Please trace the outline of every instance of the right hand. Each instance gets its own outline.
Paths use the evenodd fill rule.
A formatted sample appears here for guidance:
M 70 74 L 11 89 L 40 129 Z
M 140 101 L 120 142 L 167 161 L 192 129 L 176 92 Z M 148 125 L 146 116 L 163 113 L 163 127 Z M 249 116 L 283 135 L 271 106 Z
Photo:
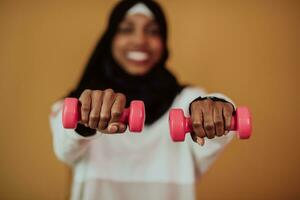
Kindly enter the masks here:
M 126 98 L 124 94 L 120 93 L 116 93 L 111 89 L 107 89 L 103 91 L 101 90 L 95 90 L 85 89 L 79 98 L 81 105 L 81 119 L 79 122 L 87 127 L 98 130 L 103 133 L 124 133 L 126 130 L 126 124 L 119 122 L 121 116 L 126 104 Z

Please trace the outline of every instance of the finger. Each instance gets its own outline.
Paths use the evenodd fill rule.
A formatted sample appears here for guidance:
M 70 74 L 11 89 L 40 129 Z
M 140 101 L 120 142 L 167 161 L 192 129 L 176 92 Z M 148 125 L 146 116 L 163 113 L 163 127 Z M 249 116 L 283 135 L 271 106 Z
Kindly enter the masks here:
M 223 112 L 222 114 L 223 110 L 223 106 L 221 106 L 225 103 L 221 102 L 214 102 L 213 111 L 213 117 L 215 128 L 216 135 L 219 137 L 223 135 L 224 135 L 224 127 Z
M 113 90 L 112 89 L 108 89 L 104 91 L 102 107 L 101 108 L 100 115 L 100 119 L 98 125 L 98 129 L 102 130 L 106 129 L 110 120 L 111 116 L 111 108 L 114 102 L 115 95 Z
M 121 94 L 122 93 L 117 93 L 113 104 L 111 110 L 111 118 L 109 123 L 109 127 L 108 127 L 110 132 L 115 133 L 122 133 L 126 131 L 126 125 L 120 122 L 120 118 L 124 110 L 126 103 L 126 99 L 125 95 Z M 113 124 L 113 126 L 110 125 L 111 124 Z M 111 130 L 110 128 L 111 126 L 112 128 Z
M 116 133 L 114 134 L 119 133 L 123 133 L 125 132 L 127 127 L 126 126 L 126 125 L 119 122 L 113 122 L 109 124 L 107 129 L 107 133 Z
M 126 98 L 124 94 L 118 93 L 117 92 L 115 99 L 115 100 L 112 106 L 111 111 L 111 118 L 110 122 L 119 122 L 120 116 L 121 118 L 122 113 L 124 110 L 126 103 Z
M 92 98 L 91 111 L 89 117 L 89 122 L 88 124 L 90 128 L 96 129 L 98 125 L 100 118 L 100 113 L 102 105 L 103 99 L 103 91 L 99 90 L 95 90 L 97 91 L 93 91 L 92 96 L 91 94 Z
M 232 105 L 228 103 L 227 104 L 226 103 L 224 107 L 223 105 L 223 116 L 225 123 L 225 125 L 226 135 L 231 129 L 230 130 L 231 126 L 232 115 L 234 111 L 234 109 Z
M 209 139 L 211 139 L 215 137 L 215 128 L 213 118 L 213 104 L 212 100 L 208 99 L 207 100 L 203 100 L 204 103 L 202 108 L 203 116 L 203 122 L 204 128 L 206 135 Z
M 196 132 L 192 132 L 190 133 L 192 140 L 196 143 L 197 143 L 202 146 L 203 146 L 205 142 L 204 138 L 199 137 L 194 133 Z
M 199 145 L 203 146 L 205 143 L 205 139 L 203 138 L 197 137 L 197 140 L 196 140 Z
M 196 136 L 197 136 L 202 138 L 206 136 L 203 126 L 203 115 L 201 106 L 201 102 L 197 101 L 195 103 L 194 101 L 192 105 L 191 106 L 191 118 L 192 122 L 193 132 L 195 132 Z M 195 141 L 196 143 L 196 140 Z
M 87 125 L 88 123 L 89 117 L 91 106 L 91 95 L 92 91 L 90 90 L 84 90 L 79 99 L 79 100 L 81 104 L 81 118 L 80 122 Z
M 196 133 L 192 131 L 191 133 L 190 131 L 190 135 L 193 141 L 196 142 L 197 142 L 197 137 Z

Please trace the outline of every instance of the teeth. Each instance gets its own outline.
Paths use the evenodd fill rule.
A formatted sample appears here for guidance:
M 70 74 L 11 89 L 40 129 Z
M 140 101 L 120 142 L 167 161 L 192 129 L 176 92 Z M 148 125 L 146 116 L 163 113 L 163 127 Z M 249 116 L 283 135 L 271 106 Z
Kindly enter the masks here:
M 143 61 L 147 59 L 149 58 L 147 57 L 149 57 L 147 53 L 142 52 L 138 51 L 130 51 L 132 52 L 128 52 L 127 57 L 132 60 L 137 61 Z

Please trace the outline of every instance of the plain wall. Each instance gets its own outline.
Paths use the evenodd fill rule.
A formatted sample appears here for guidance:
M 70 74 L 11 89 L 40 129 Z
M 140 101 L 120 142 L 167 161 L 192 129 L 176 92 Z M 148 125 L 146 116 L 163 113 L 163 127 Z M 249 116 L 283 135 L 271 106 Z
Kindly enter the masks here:
M 197 186 L 199 199 L 273 199 L 299 199 L 300 157 L 300 132 L 298 127 L 299 115 L 299 52 L 299 15 L 300 7 L 297 1 L 200 1 L 160 0 L 167 14 L 170 30 L 169 44 L 171 55 L 168 65 L 170 70 L 177 76 L 181 83 L 194 85 L 205 88 L 209 92 L 221 92 L 233 99 L 237 105 L 247 105 L 252 109 L 254 127 L 252 139 L 246 141 L 234 140 L 223 153 Z M 48 120 L 51 104 L 63 96 L 75 86 L 94 47 L 105 27 L 111 8 L 117 1 L 100 0 L 96 1 L 44 1 L 0 0 L 0 82 L 1 102 L 0 129 L 1 133 L 0 146 L 1 163 L 0 168 L 0 199 L 64 199 L 69 195 L 70 169 L 56 159 L 53 152 L 51 135 Z

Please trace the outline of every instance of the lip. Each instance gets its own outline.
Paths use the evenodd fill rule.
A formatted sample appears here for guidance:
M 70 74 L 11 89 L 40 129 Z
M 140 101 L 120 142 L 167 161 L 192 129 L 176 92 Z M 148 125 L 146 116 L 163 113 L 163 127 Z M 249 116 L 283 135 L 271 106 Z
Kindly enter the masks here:
M 142 61 L 138 61 L 127 59 L 126 59 L 128 63 L 129 63 L 135 66 L 142 67 L 150 65 L 149 64 L 149 60 Z

